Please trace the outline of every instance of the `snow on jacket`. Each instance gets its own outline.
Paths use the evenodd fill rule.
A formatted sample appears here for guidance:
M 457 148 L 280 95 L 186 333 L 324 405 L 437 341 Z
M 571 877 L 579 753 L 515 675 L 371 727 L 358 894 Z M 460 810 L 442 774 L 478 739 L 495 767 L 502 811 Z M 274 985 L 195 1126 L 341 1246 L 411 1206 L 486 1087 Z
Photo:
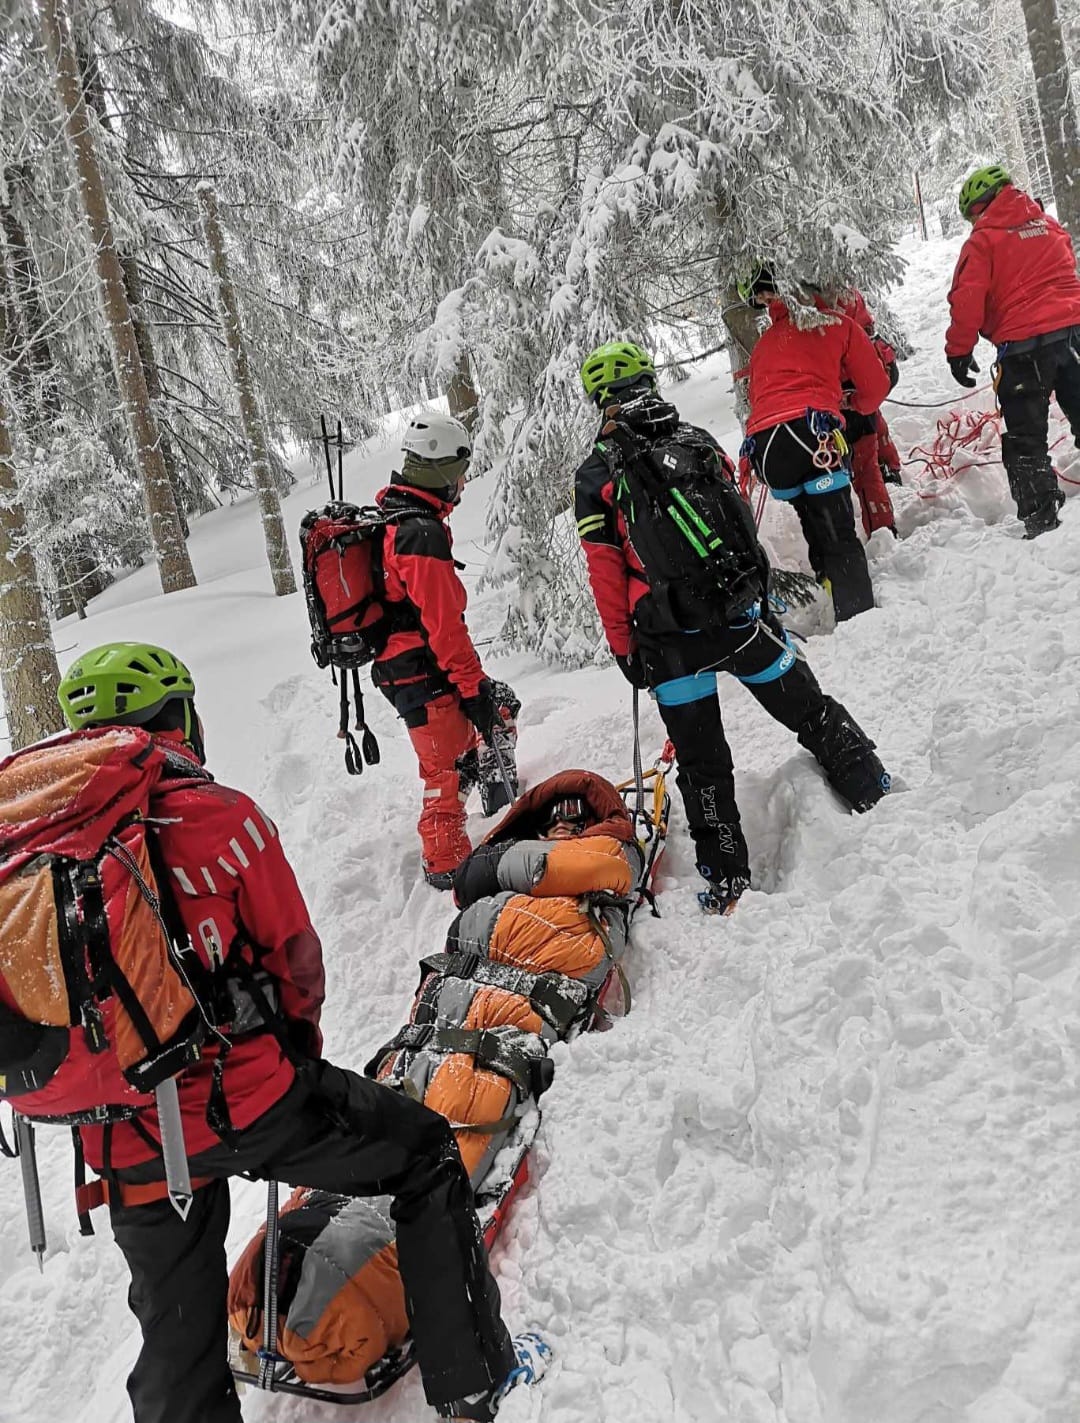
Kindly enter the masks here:
M 838 313 L 851 319 L 869 337 L 880 360 L 887 370 L 896 364 L 896 350 L 876 329 L 876 318 L 868 307 L 862 294 L 856 288 L 851 288 L 837 303 L 835 309 Z M 815 299 L 815 303 L 822 309 L 828 309 L 823 301 Z
M 769 304 L 770 325 L 755 346 L 750 359 L 748 435 L 791 420 L 804 418 L 807 408 L 840 415 L 843 403 L 861 414 L 871 414 L 879 407 L 890 391 L 890 380 L 869 337 L 850 318 L 838 315 L 830 322 L 804 329 L 796 325 L 786 304 L 778 300 Z M 845 382 L 852 388 L 845 392 Z
M 946 355 L 955 356 L 971 354 L 980 335 L 999 346 L 1080 325 L 1080 279 L 1070 235 L 1029 196 L 1010 184 L 1001 190 L 977 219 L 959 254 L 949 295 L 952 320 L 946 334 Z
M 635 646 L 634 611 L 637 605 L 651 590 L 642 564 L 631 544 L 625 520 L 614 499 L 614 482 L 608 463 L 595 447 L 575 473 L 575 516 L 594 598 L 610 649 L 617 656 L 624 656 Z M 734 465 L 713 437 L 704 429 L 683 424 L 679 431 L 689 431 L 713 444 L 728 475 L 734 480 Z
M 387 525 L 383 540 L 382 557 L 386 602 L 400 624 L 373 665 L 375 685 L 389 690 L 414 684 L 432 696 L 454 687 L 463 698 L 475 696 L 485 675 L 465 622 L 467 595 L 453 560 L 451 533 L 446 522 L 454 507 L 428 491 L 392 484 L 376 494 L 376 502 L 386 513 L 407 516 Z
M 211 781 L 179 743 L 179 733 L 162 733 L 153 738 L 167 748 L 174 763 L 190 762 L 190 776 L 181 773 L 164 782 L 150 804 L 162 858 L 170 870 L 175 901 L 192 943 L 206 967 L 226 982 L 238 955 L 266 976 L 281 1011 L 307 1052 L 321 1051 L 319 1020 L 325 990 L 321 946 L 274 825 L 249 796 Z M 233 1128 L 249 1126 L 279 1100 L 293 1083 L 294 1071 L 277 1040 L 247 1007 L 225 1031 L 233 1044 L 225 1059 L 221 1088 Z M 159 1135 L 155 1109 L 146 1108 L 131 1122 L 82 1129 L 87 1160 L 98 1171 L 105 1165 L 105 1131 L 109 1133 L 108 1164 L 117 1169 L 153 1160 Z M 217 1049 L 208 1046 L 199 1062 L 180 1075 L 179 1094 L 188 1155 L 217 1145 L 221 1139 L 207 1121 Z

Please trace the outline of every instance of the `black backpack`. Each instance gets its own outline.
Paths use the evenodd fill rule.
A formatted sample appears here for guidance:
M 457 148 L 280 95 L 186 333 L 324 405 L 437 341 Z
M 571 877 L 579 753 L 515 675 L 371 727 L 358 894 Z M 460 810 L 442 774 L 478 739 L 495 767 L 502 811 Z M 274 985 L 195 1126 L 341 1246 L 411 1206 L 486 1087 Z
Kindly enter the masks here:
M 615 502 L 625 521 L 629 540 L 643 567 L 651 593 L 638 604 L 637 619 L 644 632 L 694 631 L 733 622 L 768 595 L 769 563 L 758 539 L 752 514 L 731 479 L 717 447 L 704 432 L 681 422 L 675 408 L 650 394 L 613 409 L 596 447 L 611 469 Z

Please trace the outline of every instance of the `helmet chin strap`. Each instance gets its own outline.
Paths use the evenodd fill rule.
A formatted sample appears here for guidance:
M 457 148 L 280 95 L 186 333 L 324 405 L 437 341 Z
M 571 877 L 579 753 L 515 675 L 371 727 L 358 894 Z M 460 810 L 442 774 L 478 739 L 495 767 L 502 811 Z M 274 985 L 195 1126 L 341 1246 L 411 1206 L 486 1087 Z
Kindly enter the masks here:
M 206 759 L 201 721 L 194 709 L 193 701 L 189 698 L 184 698 L 184 740 L 198 758 L 200 765 L 205 765 Z

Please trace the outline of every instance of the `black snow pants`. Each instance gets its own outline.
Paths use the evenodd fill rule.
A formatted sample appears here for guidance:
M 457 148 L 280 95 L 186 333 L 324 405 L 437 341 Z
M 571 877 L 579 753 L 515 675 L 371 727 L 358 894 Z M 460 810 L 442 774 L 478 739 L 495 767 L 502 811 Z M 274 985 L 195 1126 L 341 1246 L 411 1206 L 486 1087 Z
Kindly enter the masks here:
M 1063 499 L 1048 451 L 1049 400 L 1053 393 L 1070 424 L 1076 444 L 1080 448 L 1080 326 L 1036 340 L 1037 344 L 1023 342 L 1004 348 L 998 363 L 997 396 L 1006 429 L 1002 437 L 1002 458 L 1018 513 L 1031 536 L 1057 526 L 1057 511 Z
M 769 714 L 794 731 L 820 713 L 826 701 L 808 664 L 796 654 L 780 624 L 753 616 L 738 624 L 702 632 L 675 634 L 662 642 L 642 642 L 641 649 L 647 677 L 677 755 L 677 783 L 683 799 L 699 872 L 726 897 L 735 898 L 750 884 L 749 861 L 734 789 L 733 762 L 723 726 L 716 672 L 727 671 L 744 683 Z
M 819 443 L 804 419 L 778 425 L 755 433 L 751 460 L 759 476 L 769 487 L 774 497 L 789 503 L 798 516 L 807 545 L 810 564 L 818 580 L 829 587 L 837 621 L 846 620 L 873 606 L 873 591 L 865 553 L 856 531 L 849 470 L 843 466 L 830 471 L 817 468 L 812 460 Z
M 738 623 L 702 632 L 675 634 L 662 641 L 641 641 L 641 651 L 648 680 L 677 756 L 677 782 L 682 796 L 699 872 L 726 898 L 736 899 L 750 882 L 748 853 L 734 790 L 733 763 L 723 726 L 717 681 L 718 672 L 728 672 L 745 686 L 770 716 L 795 733 L 800 744 L 816 757 L 832 787 L 857 811 L 867 810 L 889 789 L 889 780 L 870 740 L 842 705 L 824 694 L 804 658 L 798 655 L 782 625 L 771 615 L 751 614 Z
M 191 1157 L 191 1175 L 220 1177 L 196 1191 L 188 1219 L 183 1222 L 167 1200 L 111 1210 L 113 1231 L 131 1272 L 129 1303 L 142 1328 L 143 1347 L 128 1383 L 136 1423 L 241 1423 L 241 1409 L 227 1363 L 227 1273 L 225 1242 L 230 1216 L 228 1176 L 242 1174 L 358 1196 L 393 1194 L 399 1263 L 418 1361 L 428 1402 L 439 1408 L 502 1382 L 515 1364 L 513 1348 L 501 1319 L 498 1291 L 488 1267 L 468 1181 L 447 1121 L 441 1116 L 393 1090 L 326 1063 L 306 1064 L 286 1096 L 239 1137 L 236 1151 L 222 1145 Z M 159 1161 L 118 1173 L 124 1181 L 160 1178 Z

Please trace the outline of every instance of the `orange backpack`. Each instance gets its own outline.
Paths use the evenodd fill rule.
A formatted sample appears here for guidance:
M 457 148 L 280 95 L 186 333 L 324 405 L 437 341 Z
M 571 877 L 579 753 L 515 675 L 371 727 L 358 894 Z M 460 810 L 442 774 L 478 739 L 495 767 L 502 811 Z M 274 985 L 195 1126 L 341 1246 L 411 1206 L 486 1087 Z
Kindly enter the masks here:
M 193 987 L 204 972 L 162 892 L 152 862 L 157 850 L 146 831 L 150 796 L 167 768 L 167 755 L 142 729 L 118 727 L 72 733 L 25 749 L 0 762 L 0 1094 L 28 1118 L 75 1123 L 122 1118 L 151 1103 L 154 1088 L 197 1059 L 208 1024 Z

